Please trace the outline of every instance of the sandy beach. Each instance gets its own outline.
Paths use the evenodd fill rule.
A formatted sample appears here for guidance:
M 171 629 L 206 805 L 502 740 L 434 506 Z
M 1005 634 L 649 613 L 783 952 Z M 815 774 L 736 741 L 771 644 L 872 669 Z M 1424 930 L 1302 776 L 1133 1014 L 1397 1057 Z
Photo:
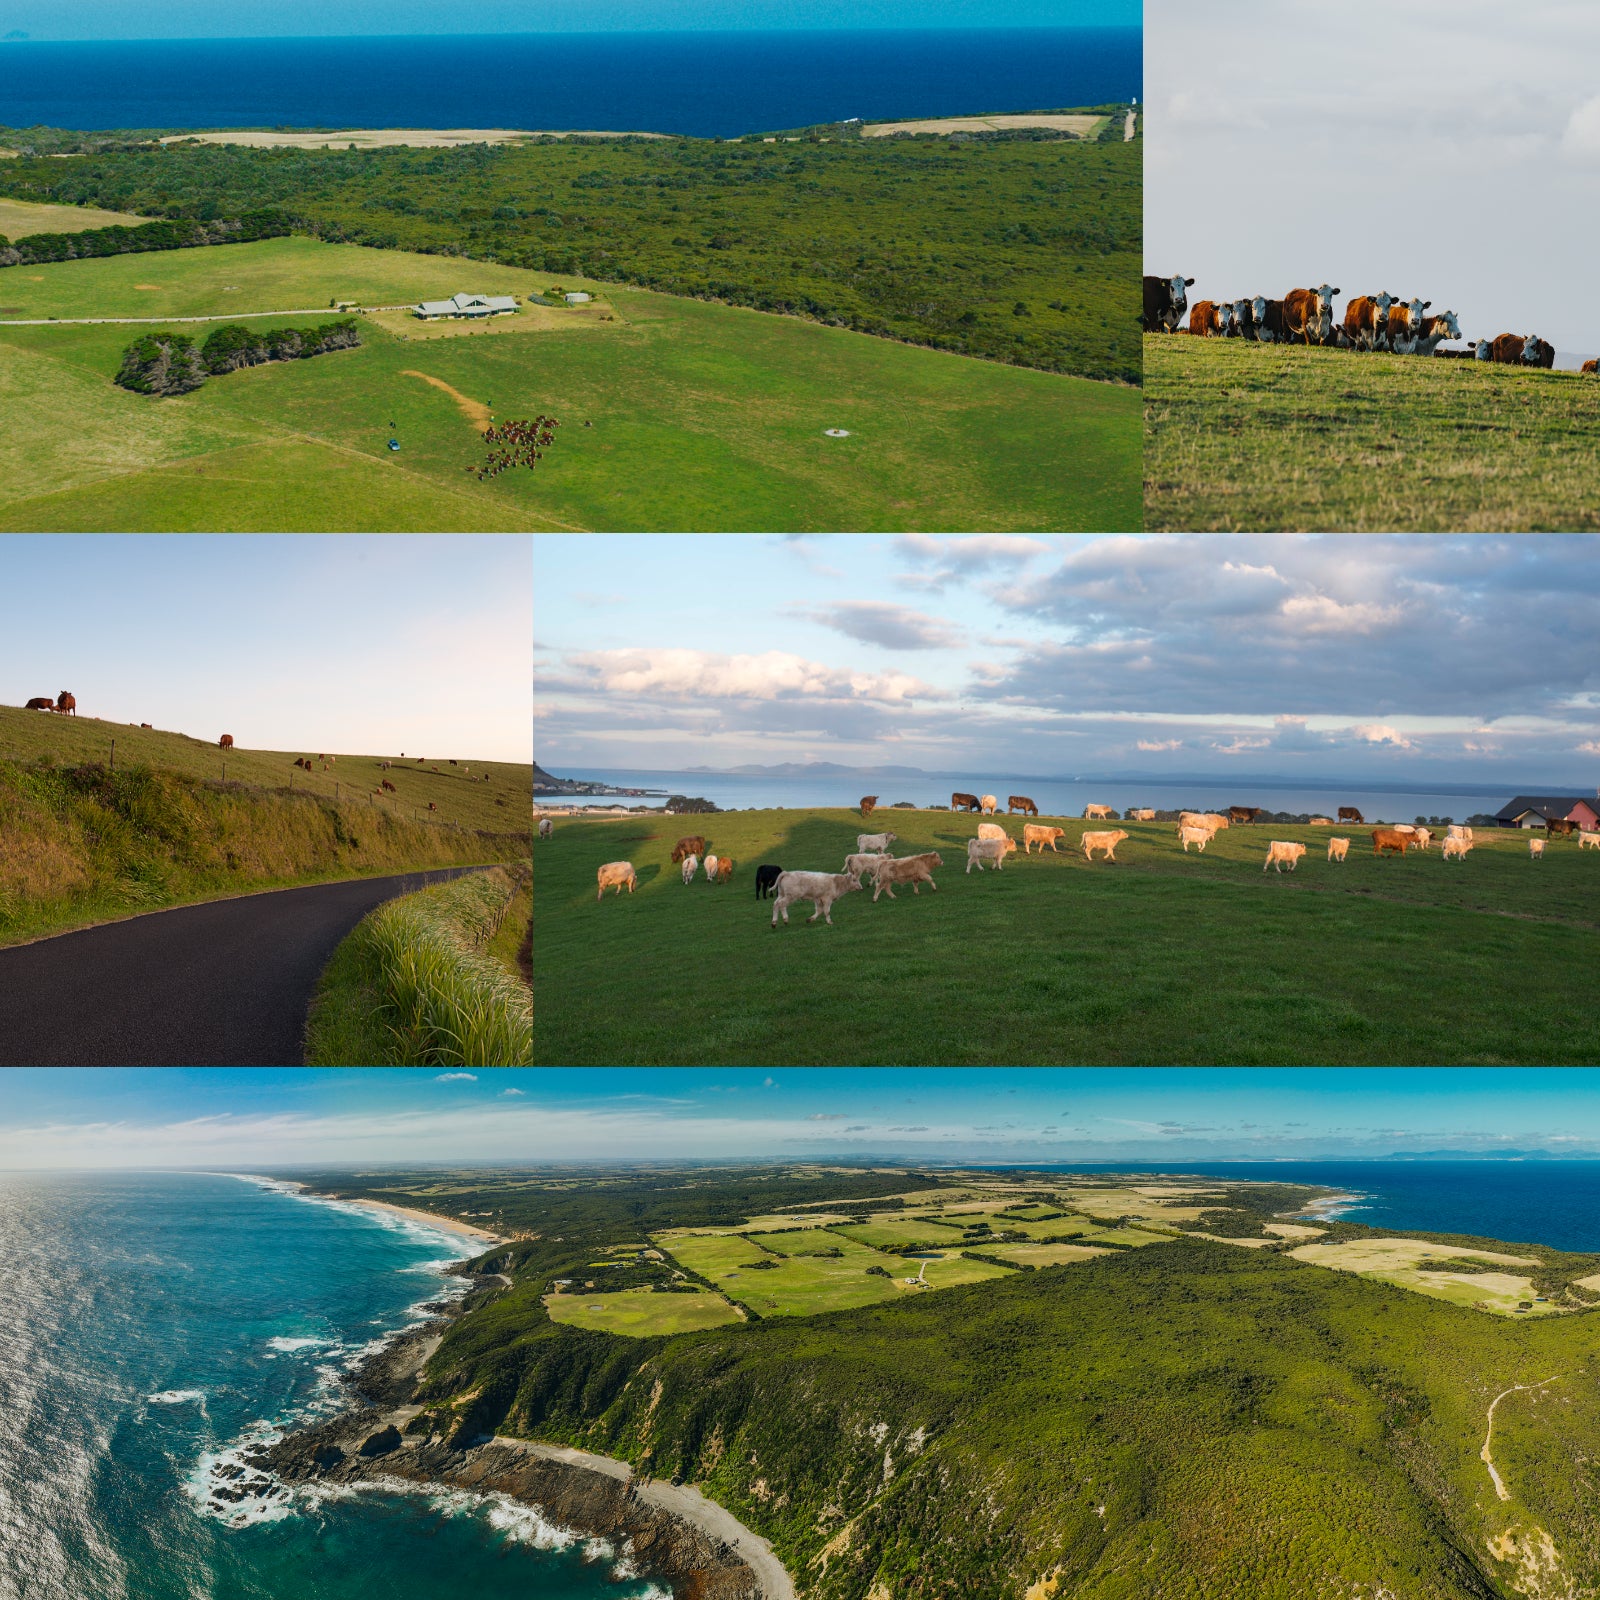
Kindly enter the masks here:
M 163 137 L 161 143 L 168 144 L 190 139 L 205 143 L 270 148 L 347 148 L 352 144 L 363 150 L 399 145 L 422 148 L 445 148 L 471 144 L 502 144 L 535 137 L 582 138 L 669 137 L 659 133 L 601 130 L 427 129 L 356 129 L 332 131 L 303 131 L 231 130 L 196 132 Z
M 1004 114 L 996 116 L 932 119 L 863 125 L 860 131 L 863 137 L 882 137 L 897 133 L 925 133 L 986 132 L 1014 128 L 1051 128 L 1087 136 L 1103 118 L 1090 115 L 1056 114 Z
M 341 1203 L 392 1213 L 483 1244 L 494 1244 L 506 1242 L 504 1238 L 480 1227 L 420 1210 L 390 1203 L 366 1199 L 351 1199 Z

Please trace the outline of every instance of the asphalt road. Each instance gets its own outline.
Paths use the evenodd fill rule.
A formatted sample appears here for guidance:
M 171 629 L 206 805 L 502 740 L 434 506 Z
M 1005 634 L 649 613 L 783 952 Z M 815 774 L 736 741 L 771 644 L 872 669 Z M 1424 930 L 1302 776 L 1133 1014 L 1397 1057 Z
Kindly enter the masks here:
M 337 945 L 362 918 L 386 900 L 477 869 L 452 868 L 275 891 L 157 912 L 0 951 L 0 1066 L 297 1066 L 303 1063 L 303 1029 L 316 982 Z

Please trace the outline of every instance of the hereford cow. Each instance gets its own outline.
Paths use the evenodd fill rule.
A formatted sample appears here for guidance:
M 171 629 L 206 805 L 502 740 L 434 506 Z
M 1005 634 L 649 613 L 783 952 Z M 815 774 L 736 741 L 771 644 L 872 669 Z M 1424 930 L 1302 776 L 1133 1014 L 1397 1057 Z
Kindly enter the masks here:
M 758 867 L 756 874 L 756 899 L 766 899 L 776 883 L 783 870 L 780 865 L 764 864 Z
M 814 922 L 820 917 L 831 927 L 831 906 L 841 895 L 860 890 L 860 880 L 848 874 L 830 874 L 802 871 L 784 871 L 776 878 L 772 927 L 776 929 L 780 913 L 785 924 L 789 922 L 788 907 L 796 901 L 812 900 L 817 909 L 808 921 Z
M 1253 302 L 1253 317 L 1256 341 L 1264 343 L 1286 343 L 1287 333 L 1283 300 L 1271 300 L 1259 295 Z
M 1535 363 L 1539 341 L 1536 335 L 1523 336 L 1504 332 L 1491 342 L 1490 360 L 1496 364 L 1521 365 L 1531 365 Z
M 1195 280 L 1179 274 L 1167 279 L 1145 275 L 1143 279 L 1143 311 L 1142 322 L 1145 331 L 1171 333 L 1176 330 L 1187 309 L 1187 288 L 1193 286 Z
M 980 811 L 981 807 L 978 797 L 971 794 L 957 792 L 952 794 L 951 801 L 951 811 L 963 810 L 970 812 Z
M 69 691 L 61 691 L 58 697 L 56 707 L 57 712 L 61 714 L 75 714 L 76 708 L 76 699 Z
M 1397 354 L 1414 354 L 1416 340 L 1425 311 L 1431 306 L 1431 300 L 1425 301 L 1418 297 L 1409 302 L 1396 304 L 1389 310 L 1387 326 L 1389 348 Z
M 1346 859 L 1350 842 L 1349 838 L 1335 837 L 1329 837 L 1327 859 L 1343 863 Z
M 869 817 L 876 808 L 878 796 L 865 796 L 860 801 L 860 812 L 863 820 Z
M 707 842 L 703 836 L 691 836 L 679 839 L 673 849 L 671 859 L 675 864 L 681 862 L 685 856 L 691 853 L 705 854 Z
M 1408 847 L 1414 842 L 1412 834 L 1394 829 L 1374 828 L 1371 833 L 1374 845 L 1374 855 L 1381 856 L 1387 851 L 1395 851 L 1404 856 Z
M 1109 805 L 1098 804 L 1086 804 L 1082 815 L 1085 820 L 1102 819 L 1110 819 L 1112 809 Z
M 1087 861 L 1094 861 L 1093 851 L 1097 849 L 1104 849 L 1107 860 L 1115 861 L 1114 851 L 1116 844 L 1128 838 L 1128 834 L 1121 829 L 1101 832 L 1085 832 L 1080 841 Z
M 1555 351 L 1551 344 L 1538 336 L 1532 336 L 1532 352 L 1527 364 L 1547 370 L 1553 370 Z
M 1255 343 L 1258 338 L 1256 318 L 1257 299 L 1246 297 L 1232 303 L 1228 336 L 1240 338 Z
M 1039 816 L 1038 808 L 1030 797 L 1012 795 L 1008 797 L 1008 814 L 1019 811 L 1026 815 Z
M 634 891 L 636 880 L 635 870 L 631 863 L 625 861 L 608 863 L 600 866 L 597 873 L 597 900 L 601 899 L 606 888 L 611 886 L 619 897 L 624 883 L 631 897 Z
M 1007 837 L 999 839 L 974 839 L 967 841 L 967 863 L 966 872 L 970 873 L 976 863 L 981 874 L 985 862 L 992 863 L 996 871 L 1001 870 L 1005 855 L 1015 852 L 1016 841 Z
M 1059 827 L 1025 823 L 1023 833 L 1025 854 L 1031 854 L 1033 843 L 1038 843 L 1042 851 L 1047 844 L 1053 853 L 1058 853 L 1056 841 L 1065 837 L 1065 830 Z
M 1272 841 L 1263 867 L 1264 873 L 1270 866 L 1280 873 L 1283 865 L 1286 861 L 1292 872 L 1296 869 L 1299 859 L 1304 855 L 1306 847 L 1303 843 L 1278 841 Z
M 1387 343 L 1387 325 L 1390 308 L 1396 303 L 1393 295 L 1385 292 L 1375 296 L 1358 296 L 1348 304 L 1343 321 L 1343 327 L 1354 348 L 1361 350 L 1376 350 Z
M 1341 290 L 1325 283 L 1317 289 L 1293 289 L 1283 299 L 1286 338 L 1288 342 L 1319 345 L 1331 342 L 1333 330 L 1332 300 Z
M 219 740 L 219 748 L 226 749 L 231 749 L 234 745 L 234 738 L 229 734 L 223 734 Z
M 1340 806 L 1337 811 L 1337 820 L 1342 823 L 1347 821 L 1359 825 L 1364 825 L 1364 818 L 1359 808 L 1344 806 Z
M 1440 315 L 1423 317 L 1417 326 L 1412 353 L 1417 355 L 1432 356 L 1439 352 L 1437 347 L 1445 342 L 1463 338 L 1455 312 L 1448 311 Z
M 1230 823 L 1253 824 L 1263 808 L 1232 805 L 1229 812 Z
M 538 834 L 541 839 L 550 839 L 553 834 L 553 824 L 550 818 L 540 818 L 538 826 Z
M 1190 312 L 1188 331 L 1190 335 L 1201 337 L 1226 337 L 1232 318 L 1232 307 L 1225 305 L 1219 306 L 1208 300 L 1196 303 Z
M 55 704 L 51 699 L 37 697 L 27 701 L 24 709 L 41 709 L 49 711 L 55 711 Z
M 435 812 L 437 808 L 435 803 L 430 801 L 427 808 L 431 812 Z
M 932 890 L 938 888 L 931 875 L 933 867 L 943 867 L 942 856 L 935 852 L 927 852 L 910 857 L 898 858 L 889 857 L 880 861 L 873 874 L 875 904 L 881 892 L 886 894 L 895 899 L 892 884 L 910 882 L 914 896 L 918 896 L 919 884 L 926 881 Z M 975 841 L 969 841 L 969 848 Z

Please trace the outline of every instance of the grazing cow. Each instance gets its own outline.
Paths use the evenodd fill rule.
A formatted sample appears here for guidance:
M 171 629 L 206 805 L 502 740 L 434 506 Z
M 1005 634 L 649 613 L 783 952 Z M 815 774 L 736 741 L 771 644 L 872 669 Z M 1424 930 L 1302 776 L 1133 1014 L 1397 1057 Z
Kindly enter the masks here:
M 1340 823 L 1349 822 L 1359 825 L 1364 825 L 1364 818 L 1359 808 L 1344 806 L 1340 806 L 1337 811 L 1337 818 Z
M 998 812 L 998 798 L 992 794 L 980 797 L 980 810 L 982 814 L 991 815 Z
M 1278 841 L 1272 841 L 1263 867 L 1264 873 L 1269 866 L 1281 873 L 1283 863 L 1288 862 L 1291 872 L 1296 869 L 1299 859 L 1305 854 L 1306 846 L 1302 843 Z
M 1042 852 L 1047 843 L 1053 853 L 1058 853 L 1056 841 L 1065 837 L 1065 830 L 1061 827 L 1033 824 L 1025 824 L 1023 832 L 1025 854 L 1031 854 L 1032 845 L 1038 843 Z
M 860 800 L 860 810 L 863 820 L 869 817 L 877 806 L 878 796 L 865 796 Z
M 538 834 L 541 839 L 550 839 L 553 834 L 553 824 L 550 818 L 540 818 L 538 825 Z
M 890 845 L 898 836 L 891 832 L 876 834 L 862 834 L 857 836 L 857 852 L 887 852 Z
M 865 852 L 848 855 L 842 870 L 853 873 L 859 877 L 862 873 L 875 873 L 877 865 L 883 861 L 893 859 L 892 855 L 885 852 Z
M 1001 870 L 1004 856 L 1015 851 L 1016 841 L 1007 837 L 999 839 L 987 839 L 977 838 L 967 841 L 967 873 L 971 872 L 975 863 L 982 872 L 984 862 L 991 862 L 997 870 Z
M 1188 331 L 1190 335 L 1198 337 L 1226 337 L 1232 317 L 1232 310 L 1230 306 L 1215 304 L 1209 300 L 1196 303 L 1190 312 Z
M 1201 821 L 1215 831 L 1229 828 L 1232 820 L 1215 813 L 1207 813 L 1202 816 Z
M 1188 308 L 1186 291 L 1196 281 L 1179 274 L 1167 279 L 1148 275 L 1143 276 L 1143 309 L 1142 324 L 1146 332 L 1174 333 Z
M 1348 304 L 1342 325 L 1354 348 L 1361 350 L 1376 350 L 1387 340 L 1387 320 L 1390 309 L 1395 303 L 1395 296 L 1386 292 L 1374 296 L 1358 296 Z
M 1287 343 L 1326 344 L 1332 339 L 1332 300 L 1341 290 L 1325 283 L 1318 289 L 1293 289 L 1283 299 L 1283 311 Z
M 1230 805 L 1229 818 L 1230 823 L 1253 824 L 1263 808 Z
M 1012 795 L 1008 797 L 1008 815 L 1014 812 L 1019 811 L 1026 815 L 1039 816 L 1038 807 L 1030 797 Z
M 1196 825 L 1180 826 L 1178 834 L 1184 853 L 1188 852 L 1189 845 L 1194 842 L 1202 854 L 1214 835 L 1211 829 Z
M 1447 836 L 1443 842 L 1441 853 L 1444 860 L 1455 859 L 1464 860 L 1467 854 L 1473 847 L 1473 840 L 1453 834 Z
M 1600 359 L 1592 359 L 1583 363 L 1580 370 L 1584 374 L 1600 374 Z
M 970 812 L 975 812 L 981 809 L 978 797 L 971 794 L 957 792 L 952 794 L 951 801 L 951 811 L 964 810 Z
M 689 853 L 703 854 L 707 847 L 707 840 L 702 836 L 689 836 L 678 840 L 672 852 L 671 859 L 674 863 L 678 863 Z
M 1381 857 L 1387 851 L 1397 851 L 1403 858 L 1409 845 L 1413 843 L 1411 834 L 1394 829 L 1374 828 L 1371 833 L 1374 845 L 1374 854 Z
M 1537 336 L 1533 336 L 1531 342 L 1532 348 L 1526 363 L 1546 370 L 1553 370 L 1555 352 L 1554 347 L 1547 341 Z
M 436 803 L 429 801 L 427 809 L 431 812 L 435 812 L 437 809 Z
M 1471 842 L 1474 837 L 1473 829 L 1467 825 L 1448 824 L 1446 831 L 1448 837 L 1459 837 Z
M 1528 840 L 1531 859 L 1542 859 L 1545 852 L 1547 840 L 1535 837 Z
M 229 734 L 223 734 L 219 740 L 219 748 L 226 749 L 231 749 L 234 745 L 233 737 Z
M 1106 852 L 1106 860 L 1115 861 L 1114 850 L 1117 843 L 1130 837 L 1123 829 L 1099 832 L 1087 832 L 1082 835 L 1080 842 L 1087 860 L 1092 862 L 1094 849 L 1102 849 Z
M 1332 861 L 1345 862 L 1350 842 L 1349 838 L 1335 837 L 1330 837 L 1328 841 L 1328 847 L 1327 860 Z
M 860 880 L 848 874 L 831 874 L 803 871 L 784 871 L 776 878 L 772 927 L 776 929 L 780 912 L 785 924 L 789 922 L 788 907 L 796 901 L 812 900 L 817 909 L 808 921 L 814 922 L 820 917 L 831 927 L 831 906 L 838 897 L 861 889 Z
M 1571 819 L 1547 819 L 1546 826 L 1547 835 L 1551 837 L 1569 837 L 1578 831 L 1579 826 L 1577 822 Z
M 1111 817 L 1112 808 L 1108 805 L 1096 804 L 1086 804 L 1083 813 L 1084 820 L 1101 819 L 1107 819 Z
M 692 854 L 683 859 L 681 867 L 681 876 L 682 882 L 686 887 L 692 882 L 699 867 L 699 857 Z
M 27 701 L 25 709 L 41 709 L 49 711 L 55 711 L 54 702 L 48 698 L 37 697 Z
M 60 691 L 56 705 L 57 712 L 61 714 L 75 714 L 76 708 L 76 699 L 69 691 Z
M 381 792 L 386 792 L 397 793 L 396 787 L 390 780 L 384 779 L 381 782 Z
M 1578 836 L 1580 850 L 1584 848 L 1595 848 L 1600 849 L 1600 831 L 1580 829 Z
M 764 864 L 757 868 L 756 876 L 756 898 L 765 900 L 776 883 L 783 870 L 780 865 Z
M 1456 313 L 1448 311 L 1440 315 L 1423 317 L 1417 327 L 1412 354 L 1431 356 L 1438 353 L 1438 346 L 1447 341 L 1460 340 L 1462 336 Z
M 448 758 L 448 763 L 453 765 L 458 764 L 454 758 Z
M 1133 820 L 1144 821 L 1155 821 L 1155 813 L 1153 809 L 1145 808 L 1131 811 L 1126 815 Z
M 976 837 L 980 839 L 1002 839 L 1009 836 L 1004 827 L 993 823 L 979 824 Z
M 875 904 L 881 892 L 886 894 L 895 899 L 892 884 L 910 882 L 914 896 L 918 896 L 919 884 L 926 881 L 935 892 L 937 887 L 931 875 L 932 869 L 943 865 L 942 856 L 935 852 L 926 852 L 918 855 L 902 858 L 888 857 L 878 863 L 873 875 Z
M 1319 816 L 1314 816 L 1309 819 L 1309 826 L 1333 826 L 1333 819 Z
M 1415 298 L 1408 303 L 1396 303 L 1389 311 L 1387 325 L 1388 344 L 1390 349 L 1399 354 L 1412 354 L 1415 349 L 1415 343 L 1425 311 L 1431 306 L 1431 301 Z
M 381 770 L 391 770 L 391 763 L 387 761 L 383 761 L 378 764 Z
M 631 897 L 634 890 L 636 879 L 635 870 L 631 863 L 623 861 L 604 864 L 599 867 L 597 875 L 597 900 L 601 899 L 606 888 L 612 886 L 619 897 L 622 887 L 625 883 Z
M 148 729 L 153 731 L 152 725 L 148 723 L 141 723 L 140 726 L 143 729 Z

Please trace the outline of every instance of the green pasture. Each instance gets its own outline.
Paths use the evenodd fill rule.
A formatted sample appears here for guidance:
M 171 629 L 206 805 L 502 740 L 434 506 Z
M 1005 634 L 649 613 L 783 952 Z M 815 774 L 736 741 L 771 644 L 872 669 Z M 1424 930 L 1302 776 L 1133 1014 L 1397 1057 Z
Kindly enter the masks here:
M 553 1322 L 594 1331 L 636 1337 L 662 1336 L 698 1331 L 741 1321 L 740 1314 L 720 1296 L 701 1293 L 669 1293 L 646 1290 L 625 1290 L 597 1295 L 592 1292 L 551 1294 L 542 1301 Z
M 1109 1253 L 1105 1248 L 1087 1245 L 1063 1244 L 1031 1244 L 1027 1245 L 1000 1245 L 987 1252 L 1019 1264 L 1037 1267 L 1065 1264 Z
M 753 1263 L 772 1259 L 771 1255 L 756 1244 L 736 1234 L 685 1234 L 658 1236 L 651 1241 L 686 1269 L 708 1279 L 717 1280 L 728 1272 Z
M 1445 360 L 1166 336 L 1145 337 L 1145 526 L 1162 531 L 1570 532 L 1600 529 L 1600 381 L 1585 375 Z
M 867 1247 L 943 1246 L 960 1244 L 963 1237 L 960 1230 L 942 1224 L 915 1220 L 895 1220 L 875 1217 L 865 1224 L 842 1224 L 833 1231 Z
M 788 1257 L 822 1255 L 835 1250 L 854 1251 L 868 1248 L 842 1237 L 837 1237 L 828 1229 L 812 1228 L 783 1233 L 762 1234 L 759 1244 L 766 1249 Z
M 831 928 L 797 905 L 787 926 L 771 927 L 772 905 L 753 896 L 757 864 L 838 872 L 863 824 L 852 810 L 791 810 L 593 820 L 561 818 L 535 850 L 535 1060 L 544 1065 L 1141 1064 L 1584 1064 L 1600 1058 L 1600 1022 L 1577 975 L 1594 963 L 1600 854 L 1558 839 L 1534 862 L 1521 831 L 1482 829 L 1467 860 L 1444 862 L 1438 849 L 1375 859 L 1366 831 L 1270 825 L 1224 829 L 1203 854 L 1181 852 L 1171 823 L 1127 823 L 1117 862 L 1086 864 L 1080 852 L 1010 857 L 1003 871 L 965 874 L 965 844 L 977 821 L 941 811 L 895 813 L 896 853 L 942 852 L 936 890 L 873 902 L 870 888 L 836 901 Z M 731 883 L 684 885 L 669 856 L 676 838 L 692 831 L 737 863 Z M 637 892 L 595 901 L 596 868 L 624 858 L 637 867 Z M 1261 871 L 1271 839 L 1304 841 L 1308 853 L 1292 874 Z M 1352 839 L 1346 863 L 1326 861 L 1329 834 Z M 1068 822 L 1067 844 L 1074 846 L 1085 825 Z
M 38 233 L 68 233 L 115 226 L 134 226 L 153 220 L 147 217 L 125 212 L 105 210 L 91 206 L 67 206 L 0 198 L 0 235 L 13 241 Z
M 944 1289 L 1011 1275 L 1007 1268 L 959 1254 L 949 1254 L 927 1262 L 921 1275 L 924 1283 L 933 1289 Z M 899 1276 L 905 1279 L 915 1278 L 925 1263 L 901 1259 Z
M 14 317 L 191 316 L 316 309 L 337 298 L 382 305 L 470 290 L 528 295 L 559 283 L 604 294 L 618 321 L 537 331 L 412 340 L 362 318 L 362 348 L 238 371 L 181 397 L 155 401 L 112 384 L 123 349 L 142 328 L 114 325 L 0 326 L 0 530 L 741 530 L 1131 529 L 1139 524 L 1139 396 L 1132 389 L 929 350 L 807 321 L 492 264 L 293 239 L 12 268 L 0 274 L 0 296 Z M 443 386 L 500 418 L 554 415 L 563 425 L 538 466 L 478 480 L 487 449 L 462 404 Z M 174 331 L 204 339 L 207 324 L 173 324 Z

